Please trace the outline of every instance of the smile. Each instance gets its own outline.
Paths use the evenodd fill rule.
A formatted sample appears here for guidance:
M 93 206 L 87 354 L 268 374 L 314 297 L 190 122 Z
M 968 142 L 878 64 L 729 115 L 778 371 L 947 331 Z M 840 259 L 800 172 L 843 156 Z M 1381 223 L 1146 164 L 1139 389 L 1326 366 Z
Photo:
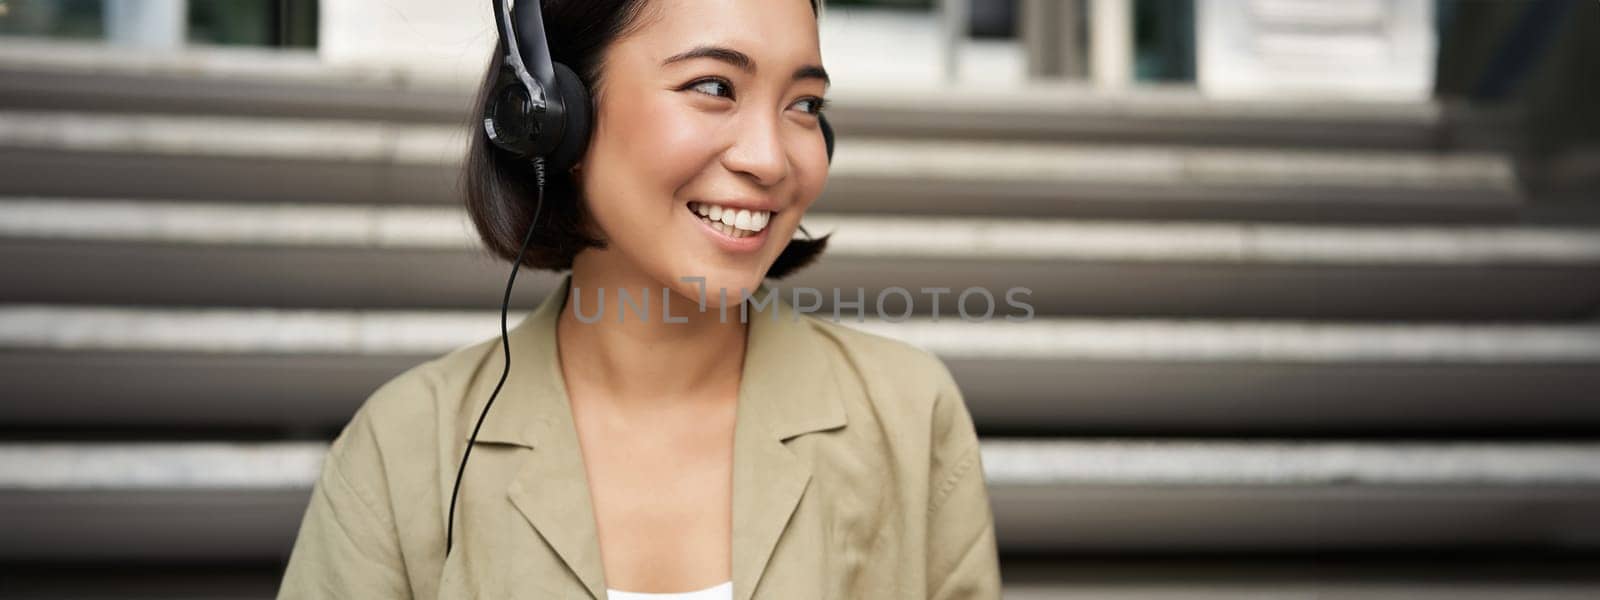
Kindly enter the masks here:
M 739 209 L 701 202 L 689 202 L 688 208 L 699 215 L 702 222 L 722 233 L 734 238 L 742 238 L 760 234 L 770 222 L 771 211 Z

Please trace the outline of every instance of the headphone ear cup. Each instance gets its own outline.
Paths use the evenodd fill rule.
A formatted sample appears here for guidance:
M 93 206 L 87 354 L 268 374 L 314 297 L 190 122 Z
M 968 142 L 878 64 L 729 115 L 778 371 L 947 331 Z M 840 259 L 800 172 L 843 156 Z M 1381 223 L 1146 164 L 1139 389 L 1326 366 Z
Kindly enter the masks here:
M 510 75 L 502 73 L 487 97 L 484 108 L 483 129 L 490 142 L 507 152 L 521 156 L 529 156 L 533 151 L 532 129 L 534 122 L 527 110 L 528 98 L 525 88 Z
M 835 144 L 834 132 L 825 115 L 818 114 L 819 122 L 824 138 L 828 160 L 830 165 L 833 157 Z
M 564 64 L 558 62 L 553 64 L 556 87 L 561 97 L 564 109 L 564 121 L 561 138 L 555 147 L 546 158 L 547 167 L 554 171 L 564 170 L 576 164 L 582 157 L 587 147 L 591 132 L 591 109 L 590 96 L 584 84 L 577 74 Z

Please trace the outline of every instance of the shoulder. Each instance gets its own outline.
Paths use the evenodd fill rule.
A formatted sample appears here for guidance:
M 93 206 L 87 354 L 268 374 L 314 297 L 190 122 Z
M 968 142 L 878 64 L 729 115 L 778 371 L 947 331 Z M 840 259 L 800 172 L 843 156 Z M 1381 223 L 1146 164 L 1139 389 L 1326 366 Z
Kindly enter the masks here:
M 836 375 L 843 385 L 853 384 L 863 392 L 859 397 L 873 405 L 872 411 L 880 415 L 903 415 L 914 418 L 933 429 L 929 433 L 937 437 L 945 437 L 953 429 L 970 428 L 970 418 L 964 397 L 951 371 L 943 360 L 933 352 L 899 339 L 807 315 L 804 320 L 844 372 Z
M 906 393 L 925 396 L 954 390 L 955 382 L 945 363 L 933 352 L 899 339 L 807 315 L 804 319 L 814 333 L 830 350 L 866 376 Z
M 451 392 L 463 391 L 482 368 L 492 348 L 498 345 L 497 339 L 478 342 L 426 360 L 393 376 L 374 389 L 356 411 L 351 423 L 362 423 L 376 427 L 402 427 L 416 419 L 425 417 L 431 420 L 440 417 L 441 401 L 459 400 L 459 395 Z
M 390 377 L 371 391 L 333 441 L 329 451 L 329 458 L 340 462 L 339 467 L 353 476 L 381 471 L 410 461 L 414 464 L 431 464 L 426 459 L 442 449 L 438 439 L 440 427 L 452 425 L 460 411 L 469 386 L 498 342 L 498 338 L 472 344 L 426 360 Z

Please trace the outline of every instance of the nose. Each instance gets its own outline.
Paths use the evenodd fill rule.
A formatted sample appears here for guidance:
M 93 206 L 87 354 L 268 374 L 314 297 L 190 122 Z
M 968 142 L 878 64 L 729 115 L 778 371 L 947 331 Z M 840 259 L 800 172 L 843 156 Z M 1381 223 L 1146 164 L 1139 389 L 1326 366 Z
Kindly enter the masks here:
M 788 174 L 789 164 L 780 129 L 781 125 L 776 115 L 752 115 L 735 123 L 734 143 L 723 153 L 723 163 L 728 170 L 748 176 L 762 187 L 771 187 L 781 182 Z

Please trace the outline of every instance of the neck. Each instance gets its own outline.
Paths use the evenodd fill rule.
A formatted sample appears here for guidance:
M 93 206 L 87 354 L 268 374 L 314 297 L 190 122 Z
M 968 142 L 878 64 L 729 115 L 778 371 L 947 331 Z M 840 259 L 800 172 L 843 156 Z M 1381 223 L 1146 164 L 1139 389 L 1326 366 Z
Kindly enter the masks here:
M 663 402 L 699 401 L 714 402 L 726 399 L 715 392 L 732 390 L 736 393 L 745 354 L 746 325 L 738 319 L 737 305 L 729 307 L 730 320 L 723 322 L 714 306 L 699 312 L 697 297 L 686 297 L 642 274 L 574 268 L 568 296 L 558 321 L 557 336 L 559 354 L 568 383 L 599 392 L 605 402 L 619 408 L 660 408 Z M 664 318 L 663 303 L 670 308 L 671 322 Z M 622 289 L 628 293 L 627 302 L 620 297 Z

